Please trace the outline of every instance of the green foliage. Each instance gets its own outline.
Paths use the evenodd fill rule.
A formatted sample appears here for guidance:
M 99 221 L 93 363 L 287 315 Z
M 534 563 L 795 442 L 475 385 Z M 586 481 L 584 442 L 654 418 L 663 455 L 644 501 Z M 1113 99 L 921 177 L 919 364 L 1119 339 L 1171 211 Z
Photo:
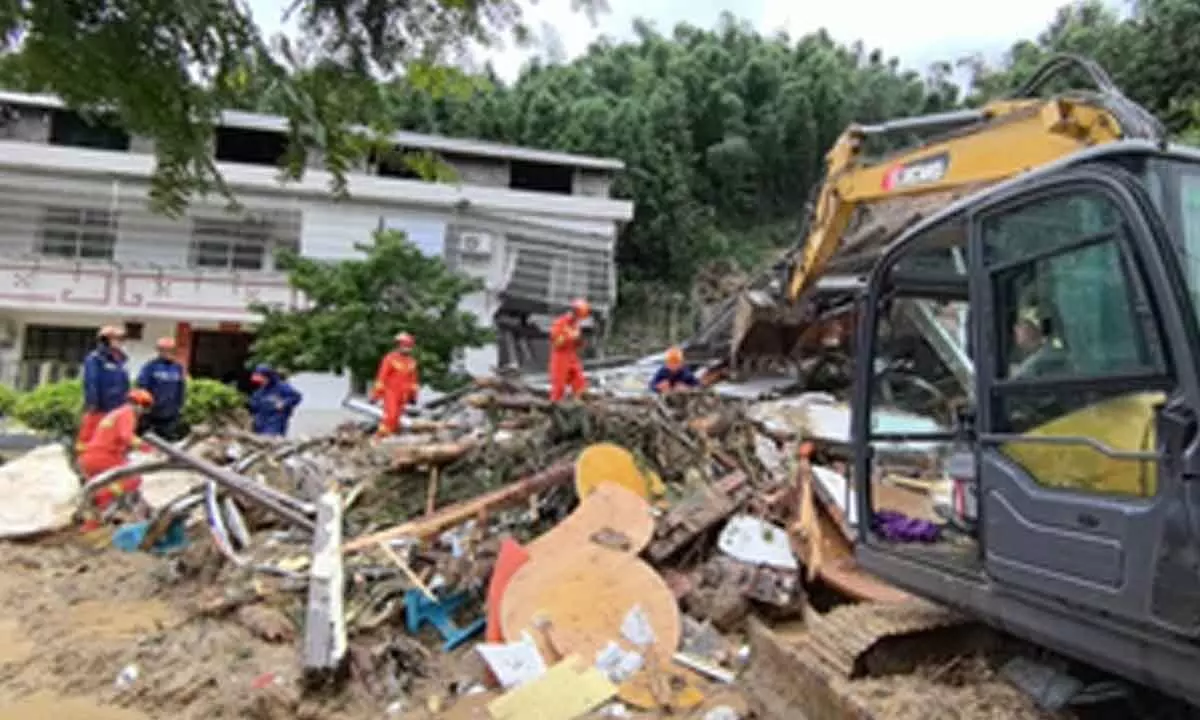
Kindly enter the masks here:
M 14 417 L 32 429 L 59 436 L 74 437 L 78 431 L 78 426 L 83 407 L 83 394 L 82 381 L 78 379 L 43 384 L 19 397 L 13 408 Z
M 13 388 L 7 385 L 0 384 L 0 416 L 6 416 L 11 414 L 16 403 L 20 396 L 19 392 Z
M 182 421 L 190 427 L 202 424 L 210 424 L 232 416 L 245 406 L 245 398 L 234 388 L 215 380 L 200 378 L 188 379 L 184 407 L 182 411 Z
M 281 254 L 279 263 L 288 274 L 290 285 L 308 298 L 311 307 L 296 312 L 261 305 L 253 308 L 265 318 L 257 330 L 253 351 L 256 360 L 293 371 L 351 372 L 354 377 L 369 380 L 374 377 L 380 358 L 394 346 L 394 336 L 403 330 L 415 336 L 422 383 L 444 389 L 455 382 L 449 371 L 455 353 L 464 348 L 481 346 L 491 335 L 478 325 L 473 315 L 459 309 L 462 298 L 481 289 L 480 284 L 454 273 L 439 259 L 426 257 L 399 232 L 378 232 L 370 245 L 357 246 L 364 258 L 330 264 L 289 253 Z
M 3 386 L 0 392 L 0 404 L 11 393 L 13 400 L 12 415 L 30 428 L 52 434 L 73 437 L 77 432 L 83 408 L 83 392 L 81 380 L 75 379 L 40 385 L 29 393 L 19 394 Z M 217 421 L 231 416 L 244 406 L 245 400 L 238 391 L 217 381 L 205 379 L 189 379 L 182 419 L 190 426 Z

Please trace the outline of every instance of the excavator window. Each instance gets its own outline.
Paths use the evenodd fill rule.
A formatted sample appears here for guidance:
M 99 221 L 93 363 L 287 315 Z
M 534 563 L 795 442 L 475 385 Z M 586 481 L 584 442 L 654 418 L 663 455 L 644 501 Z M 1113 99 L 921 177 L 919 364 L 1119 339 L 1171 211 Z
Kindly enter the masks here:
M 1121 217 L 1120 206 L 1101 191 L 1077 190 L 1006 210 L 986 218 L 980 226 L 993 319 L 990 331 L 993 340 L 992 431 L 1013 435 L 1094 439 L 1115 450 L 1152 451 L 1153 404 L 1162 399 L 1161 389 L 1169 386 L 1161 342 L 1145 308 L 1146 288 L 1131 252 L 1132 235 Z M 1002 445 L 1003 454 L 1021 465 L 1038 484 L 1108 494 L 1153 495 L 1157 470 L 1152 461 L 1109 458 L 1086 444 L 1051 445 L 1014 440 Z

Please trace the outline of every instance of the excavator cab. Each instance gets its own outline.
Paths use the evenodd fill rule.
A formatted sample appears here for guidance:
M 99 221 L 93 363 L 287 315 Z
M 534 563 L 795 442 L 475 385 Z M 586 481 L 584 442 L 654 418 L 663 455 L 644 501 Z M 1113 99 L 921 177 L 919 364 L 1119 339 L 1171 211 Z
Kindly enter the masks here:
M 861 567 L 902 589 L 978 616 L 992 625 L 1084 662 L 1200 705 L 1200 508 L 1200 237 L 1200 153 L 1139 139 L 1099 145 L 962 198 L 909 228 L 885 249 L 864 281 L 858 308 L 852 408 L 853 482 L 858 519 L 856 556 Z M 879 487 L 913 468 L 904 456 L 919 451 L 931 459 L 926 474 L 938 477 L 951 462 L 966 468 L 978 499 L 976 522 L 959 533 L 947 528 L 936 540 L 897 540 L 877 523 Z M 913 408 L 883 390 L 906 323 L 941 347 L 928 382 L 938 387 L 941 408 Z M 886 421 L 897 410 L 932 417 L 931 429 L 913 433 Z

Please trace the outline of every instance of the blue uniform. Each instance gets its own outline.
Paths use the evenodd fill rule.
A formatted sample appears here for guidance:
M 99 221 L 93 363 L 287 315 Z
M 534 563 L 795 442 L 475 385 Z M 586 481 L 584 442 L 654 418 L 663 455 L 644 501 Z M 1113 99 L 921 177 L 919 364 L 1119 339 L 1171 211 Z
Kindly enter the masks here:
M 83 362 L 83 383 L 85 411 L 107 413 L 123 405 L 126 401 L 130 387 L 129 378 L 125 367 L 126 357 L 121 351 L 101 346 L 89 353 Z
M 673 387 L 681 385 L 693 388 L 700 386 L 699 380 L 687 366 L 682 366 L 674 371 L 665 365 L 661 365 L 648 384 L 651 392 L 658 393 L 658 386 L 665 381 Z
M 148 417 L 162 419 L 175 419 L 180 416 L 185 400 L 185 373 L 181 364 L 168 358 L 157 357 L 144 364 L 137 378 L 137 385 L 151 393 L 154 399 L 153 405 L 147 413 Z
M 251 395 L 248 404 L 253 420 L 253 432 L 264 435 L 286 436 L 291 416 L 295 409 L 302 402 L 302 396 L 295 388 L 285 381 L 273 370 L 261 366 L 254 370 L 255 374 L 262 375 L 267 382 Z

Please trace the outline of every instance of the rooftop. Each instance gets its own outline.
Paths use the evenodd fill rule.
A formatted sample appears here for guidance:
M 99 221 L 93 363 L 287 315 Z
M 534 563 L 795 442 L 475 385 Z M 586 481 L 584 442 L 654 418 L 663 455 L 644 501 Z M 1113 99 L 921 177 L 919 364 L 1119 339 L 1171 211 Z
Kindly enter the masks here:
M 625 166 L 621 160 L 534 149 L 479 140 L 453 138 L 402 131 L 393 134 L 392 139 L 399 146 L 409 150 L 425 150 L 444 153 L 565 166 L 582 169 L 611 172 L 623 170 Z M 223 113 L 220 125 L 224 127 L 282 133 L 286 131 L 287 121 L 284 117 L 242 111 L 228 110 Z M 61 99 L 54 95 L 22 93 L 0 90 L 0 104 L 51 109 L 69 109 Z

